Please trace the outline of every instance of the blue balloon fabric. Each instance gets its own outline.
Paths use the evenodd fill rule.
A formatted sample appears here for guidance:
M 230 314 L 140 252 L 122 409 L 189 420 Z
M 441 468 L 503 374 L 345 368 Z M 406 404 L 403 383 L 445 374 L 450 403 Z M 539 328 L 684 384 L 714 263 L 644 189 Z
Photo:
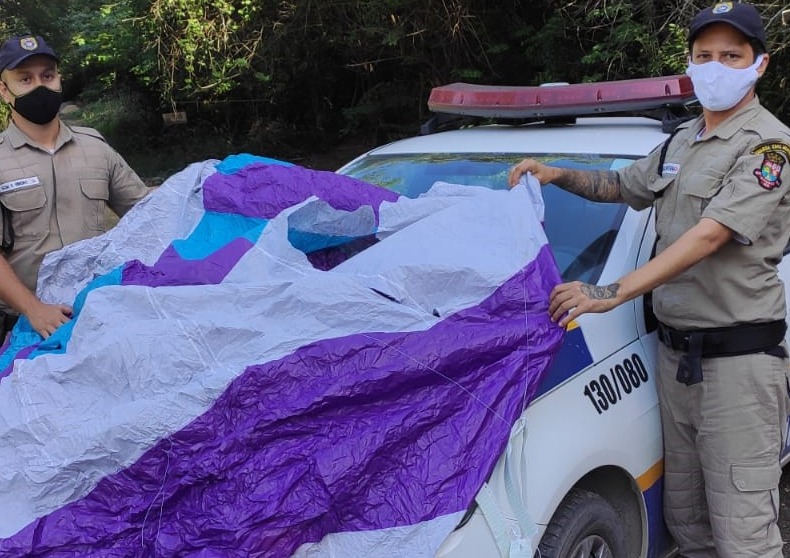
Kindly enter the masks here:
M 0 545 L 0 556 L 201 556 L 432 556 L 486 481 L 507 444 L 511 428 L 531 402 L 561 343 L 563 332 L 547 317 L 548 295 L 561 278 L 526 190 L 496 191 L 440 183 L 416 201 L 350 178 L 248 155 L 194 164 L 169 180 L 130 213 L 107 235 L 68 247 L 45 261 L 39 295 L 75 305 L 75 318 L 44 343 L 23 319 L 0 355 Z

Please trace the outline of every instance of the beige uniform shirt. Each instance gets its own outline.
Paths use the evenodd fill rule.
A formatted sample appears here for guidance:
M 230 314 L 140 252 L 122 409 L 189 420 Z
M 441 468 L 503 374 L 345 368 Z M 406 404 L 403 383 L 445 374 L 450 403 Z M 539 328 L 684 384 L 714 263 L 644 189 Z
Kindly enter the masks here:
M 10 218 L 15 240 L 12 253 L 5 256 L 17 275 L 30 290 L 35 292 L 38 270 L 45 255 L 74 242 L 106 232 L 106 206 L 121 216 L 148 192 L 148 188 L 115 150 L 110 147 L 96 130 L 82 127 L 68 127 L 62 123 L 53 154 L 41 148 L 12 124 L 0 135 L 0 202 L 6 211 L 0 212 L 0 236 L 4 227 L 3 213 Z M 1 301 L 0 310 L 15 313 Z
M 778 276 L 777 265 L 790 236 L 790 173 L 786 168 L 790 155 L 790 130 L 759 104 L 757 98 L 717 127 L 712 134 L 705 134 L 703 117 L 684 123 L 668 145 L 662 168 L 658 169 L 662 148 L 657 148 L 647 157 L 618 171 L 621 181 L 621 194 L 628 204 L 638 209 L 656 205 L 657 253 L 661 252 L 704 217 L 715 220 L 732 230 L 735 237 L 718 251 L 654 291 L 654 309 L 659 321 L 678 329 L 721 327 L 785 319 L 785 290 Z

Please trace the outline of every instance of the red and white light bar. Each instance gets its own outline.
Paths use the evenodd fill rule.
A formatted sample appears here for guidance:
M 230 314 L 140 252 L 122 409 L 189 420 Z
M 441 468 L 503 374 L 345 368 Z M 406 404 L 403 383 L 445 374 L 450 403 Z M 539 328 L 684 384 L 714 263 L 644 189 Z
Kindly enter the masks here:
M 646 110 L 687 105 L 696 99 L 690 78 L 684 74 L 671 76 L 592 83 L 550 85 L 538 86 L 492 86 L 463 83 L 456 83 L 433 88 L 427 106 L 432 112 L 494 118 L 509 118 L 516 119 Z

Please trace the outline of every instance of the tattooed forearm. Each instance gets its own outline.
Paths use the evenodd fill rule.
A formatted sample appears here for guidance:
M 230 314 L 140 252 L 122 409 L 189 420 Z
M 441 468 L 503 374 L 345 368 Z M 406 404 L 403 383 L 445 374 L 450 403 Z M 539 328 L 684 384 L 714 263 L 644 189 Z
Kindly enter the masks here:
M 621 202 L 619 175 L 613 171 L 582 171 L 570 169 L 561 169 L 557 178 L 553 182 L 565 190 L 593 201 L 604 202 Z
M 618 291 L 620 287 L 619 283 L 614 283 L 604 286 L 599 286 L 587 284 L 583 284 L 581 287 L 582 292 L 591 299 L 612 299 L 616 298 Z

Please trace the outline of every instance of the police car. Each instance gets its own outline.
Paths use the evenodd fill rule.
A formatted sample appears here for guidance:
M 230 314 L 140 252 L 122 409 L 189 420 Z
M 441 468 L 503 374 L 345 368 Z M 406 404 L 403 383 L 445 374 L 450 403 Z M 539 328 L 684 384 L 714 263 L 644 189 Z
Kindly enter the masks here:
M 502 556 L 652 558 L 672 555 L 674 546 L 662 519 L 662 443 L 655 386 L 657 334 L 648 294 L 604 314 L 585 314 L 569 326 L 562 346 L 535 399 L 514 428 L 510 444 L 481 494 L 437 554 L 442 558 L 473 558 Z M 527 156 L 549 164 L 580 169 L 618 169 L 661 145 L 678 122 L 693 113 L 695 98 L 687 75 L 614 82 L 532 87 L 503 87 L 454 84 L 433 89 L 428 106 L 435 114 L 421 135 L 370 150 L 337 171 L 415 198 L 437 181 L 506 189 L 508 168 Z M 546 232 L 564 281 L 611 284 L 650 258 L 656 241 L 653 210 L 634 211 L 625 205 L 594 203 L 547 184 L 543 189 Z M 488 119 L 490 124 L 463 126 L 471 118 Z

